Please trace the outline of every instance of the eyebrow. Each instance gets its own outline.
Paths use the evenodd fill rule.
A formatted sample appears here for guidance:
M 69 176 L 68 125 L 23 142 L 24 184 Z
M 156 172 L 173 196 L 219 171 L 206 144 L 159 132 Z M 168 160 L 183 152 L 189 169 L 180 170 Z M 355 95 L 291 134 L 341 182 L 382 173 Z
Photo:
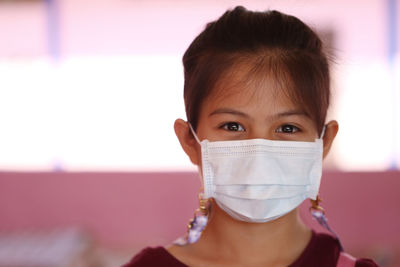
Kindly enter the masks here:
M 219 108 L 221 109 L 217 109 L 209 114 L 209 117 L 215 115 L 221 114 L 225 114 L 238 115 L 239 116 L 248 118 L 250 116 L 240 111 L 228 108 Z
M 245 113 L 234 109 L 226 108 L 219 108 L 209 114 L 209 117 L 214 115 L 223 114 L 228 114 L 235 115 L 247 118 L 251 117 L 249 115 Z M 273 115 L 272 118 L 274 119 L 291 116 L 304 116 L 308 118 L 310 118 L 310 116 L 305 112 L 301 110 L 290 110 L 282 112 Z
M 311 117 L 304 111 L 300 110 L 290 110 L 288 111 L 283 112 L 273 115 L 274 118 L 278 118 L 290 116 L 305 116 L 309 118 Z

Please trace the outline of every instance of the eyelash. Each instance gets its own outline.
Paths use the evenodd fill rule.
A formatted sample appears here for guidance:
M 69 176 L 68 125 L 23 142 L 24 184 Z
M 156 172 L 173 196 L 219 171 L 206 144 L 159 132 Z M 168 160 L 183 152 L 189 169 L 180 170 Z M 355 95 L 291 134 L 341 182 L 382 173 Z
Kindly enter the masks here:
M 219 128 L 227 131 L 236 132 L 242 132 L 246 131 L 243 126 L 239 123 L 235 122 L 226 122 L 228 123 L 223 123 Z M 289 134 L 293 134 L 301 131 L 302 130 L 298 127 L 291 124 L 284 124 L 274 131 L 277 133 Z M 232 125 L 238 126 L 239 130 L 229 130 L 228 126 L 234 126 Z M 286 132 L 284 131 L 284 127 L 291 127 L 292 131 L 290 132 Z
M 220 128 L 227 131 L 236 132 L 241 132 L 245 131 L 244 127 L 239 123 L 235 122 L 226 122 L 228 123 L 224 123 L 218 128 Z M 238 127 L 244 129 L 242 130 L 236 130 L 238 131 L 229 130 L 229 125 L 235 125 L 240 126 Z
M 274 132 L 286 134 L 294 134 L 294 133 L 302 131 L 300 129 L 300 128 L 291 124 L 285 124 L 281 126 Z M 293 132 L 284 132 L 283 129 L 284 127 L 288 127 L 286 126 L 292 127 Z

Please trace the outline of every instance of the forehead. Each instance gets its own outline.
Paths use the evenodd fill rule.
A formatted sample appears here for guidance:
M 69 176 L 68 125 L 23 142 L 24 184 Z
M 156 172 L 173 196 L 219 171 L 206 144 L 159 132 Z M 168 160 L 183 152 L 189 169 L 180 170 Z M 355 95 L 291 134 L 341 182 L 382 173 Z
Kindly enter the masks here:
M 267 109 L 271 110 L 292 108 L 300 109 L 296 102 L 295 104 L 290 97 L 290 91 L 292 87 L 292 82 L 282 70 L 279 74 L 275 72 L 266 64 L 246 64 L 242 63 L 235 65 L 220 78 L 212 89 L 210 94 L 205 100 L 203 104 L 203 108 L 208 110 L 224 106 L 232 106 L 240 108 L 257 109 Z

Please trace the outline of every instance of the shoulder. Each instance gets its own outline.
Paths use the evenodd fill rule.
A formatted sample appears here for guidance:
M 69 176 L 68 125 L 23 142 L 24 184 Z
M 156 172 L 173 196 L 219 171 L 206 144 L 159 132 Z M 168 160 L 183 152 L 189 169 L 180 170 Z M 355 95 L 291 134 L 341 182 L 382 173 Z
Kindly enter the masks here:
M 335 267 L 338 261 L 340 254 L 340 244 L 338 239 L 328 234 L 320 233 L 316 233 L 314 231 L 312 237 L 308 245 L 301 255 L 290 267 L 307 266 L 318 266 Z M 365 259 L 356 259 L 355 267 L 373 267 L 378 266 L 373 260 Z
M 127 263 L 122 267 L 126 267 L 157 266 L 183 267 L 186 266 L 175 258 L 163 247 L 147 247 L 142 250 L 137 254 Z
M 378 266 L 373 260 L 367 259 L 357 259 L 350 255 L 350 254 L 343 252 L 341 254 L 340 252 L 339 258 L 337 262 L 337 266 L 340 267 L 344 267 L 348 266 L 355 267 L 373 267 Z
M 334 237 L 330 235 L 321 233 L 317 233 L 316 236 L 316 242 L 320 248 L 320 249 L 325 250 L 327 249 L 332 251 L 331 256 L 335 255 L 335 261 L 333 261 L 337 264 L 339 256 L 340 256 L 340 248 L 339 241 Z M 374 261 L 370 259 L 360 258 L 354 258 L 351 256 L 355 262 L 355 267 L 378 267 L 378 266 Z M 328 251 L 324 252 L 328 254 Z
M 363 259 L 357 259 L 355 267 L 379 267 L 377 263 L 374 261 L 370 259 L 366 259 L 362 258 Z

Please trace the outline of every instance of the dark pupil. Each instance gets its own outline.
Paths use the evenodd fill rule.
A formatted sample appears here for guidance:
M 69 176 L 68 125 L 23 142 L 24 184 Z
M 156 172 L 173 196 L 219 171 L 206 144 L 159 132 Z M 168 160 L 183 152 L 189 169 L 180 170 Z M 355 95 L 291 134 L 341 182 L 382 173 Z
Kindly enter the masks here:
M 238 131 L 239 129 L 239 125 L 236 123 L 228 123 L 228 129 L 231 131 Z
M 285 125 L 282 127 L 282 131 L 285 133 L 289 133 L 293 132 L 293 127 L 290 125 Z

